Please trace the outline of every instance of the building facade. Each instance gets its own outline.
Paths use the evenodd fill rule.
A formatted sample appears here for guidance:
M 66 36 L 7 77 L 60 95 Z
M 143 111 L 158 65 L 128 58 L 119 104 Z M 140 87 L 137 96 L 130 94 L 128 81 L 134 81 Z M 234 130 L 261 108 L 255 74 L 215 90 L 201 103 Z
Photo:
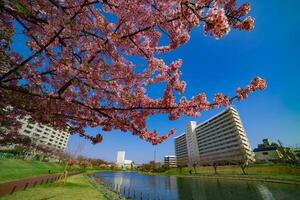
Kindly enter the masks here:
M 197 140 L 195 132 L 196 126 L 197 128 L 197 124 L 195 121 L 191 121 L 186 125 L 185 130 L 186 140 L 188 148 L 187 147 L 188 157 L 188 162 L 191 163 L 195 163 L 199 162 L 199 150 L 197 142 Z
M 118 151 L 117 154 L 117 159 L 116 164 L 118 168 L 130 168 L 134 166 L 134 162 L 131 160 L 125 160 L 125 151 Z
M 185 133 L 184 133 L 176 137 L 175 138 L 175 152 L 177 161 L 177 165 L 178 167 L 182 166 L 186 166 L 187 165 L 189 160 L 188 157 L 188 150 L 186 137 Z
M 271 147 L 259 147 L 254 149 L 253 151 L 255 154 L 255 158 L 257 162 L 275 162 L 281 160 L 283 157 L 282 153 L 279 151 L 278 147 L 274 146 L 269 146 Z
M 289 150 L 291 149 L 282 147 L 280 147 L 280 145 L 275 142 L 268 142 L 270 141 L 266 138 L 262 140 L 262 143 L 257 145 L 257 149 L 256 147 L 253 151 L 255 155 L 256 161 L 261 163 L 268 162 L 280 162 L 285 160 L 285 161 L 289 160 L 293 160 L 291 156 L 293 156 L 294 157 L 293 153 L 289 154 Z M 289 149 L 288 152 L 287 149 Z
M 167 155 L 169 156 L 165 156 L 164 159 L 164 165 L 169 167 L 172 168 L 177 167 L 177 163 L 176 156 L 172 155 Z
M 116 163 L 118 164 L 119 163 L 124 163 L 125 159 L 125 151 L 118 151 L 117 154 L 117 159 Z
M 34 140 L 34 142 L 36 142 L 43 145 L 49 146 L 56 149 L 64 151 L 68 143 L 69 138 L 70 134 L 69 133 L 65 131 L 61 131 L 49 126 L 36 123 L 32 123 L 28 121 L 29 120 L 25 117 L 26 118 L 18 119 L 20 121 L 22 125 L 20 130 L 19 131 L 20 134 L 27 136 Z
M 203 165 L 224 164 L 233 164 L 241 162 L 254 162 L 255 160 L 254 155 L 250 146 L 243 126 L 238 113 L 232 106 L 220 113 L 200 124 L 196 126 L 196 122 L 190 122 L 185 129 L 186 132 L 180 137 L 186 137 L 186 147 L 188 154 L 187 164 L 191 166 L 195 164 Z M 185 148 L 183 144 L 177 145 L 175 137 L 175 153 L 184 151 Z

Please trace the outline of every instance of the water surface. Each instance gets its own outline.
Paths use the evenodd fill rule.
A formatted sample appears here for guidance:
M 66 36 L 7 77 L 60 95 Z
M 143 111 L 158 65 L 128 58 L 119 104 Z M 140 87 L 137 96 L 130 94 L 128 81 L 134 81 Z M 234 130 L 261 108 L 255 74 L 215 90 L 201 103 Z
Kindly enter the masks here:
M 135 190 L 137 200 L 140 199 L 141 191 L 143 195 L 143 199 L 147 199 L 150 192 L 150 199 L 173 200 L 238 200 L 242 199 L 244 200 L 248 199 L 252 200 L 273 200 L 277 199 L 282 200 L 300 200 L 300 185 L 269 183 L 254 181 L 241 181 L 222 179 L 217 179 L 197 177 L 193 178 L 170 176 L 153 176 L 141 174 L 134 172 L 100 172 L 95 174 L 100 177 L 101 181 L 105 183 L 111 188 L 120 190 L 123 195 L 125 187 L 125 196 L 128 196 L 128 190 L 131 198 Z

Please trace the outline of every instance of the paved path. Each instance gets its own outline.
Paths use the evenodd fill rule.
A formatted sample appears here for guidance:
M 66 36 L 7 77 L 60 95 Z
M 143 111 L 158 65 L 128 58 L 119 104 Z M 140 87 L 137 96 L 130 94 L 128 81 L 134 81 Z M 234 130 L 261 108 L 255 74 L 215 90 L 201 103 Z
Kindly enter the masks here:
M 61 174 L 45 175 L 46 176 L 33 177 L 25 179 L 14 181 L 4 183 L 0 184 L 0 197 L 5 195 L 12 194 L 17 191 L 24 190 L 31 187 L 36 187 L 34 186 L 39 185 L 53 182 L 57 180 L 61 177 L 62 173 Z M 72 172 L 68 172 L 68 176 L 77 174 L 82 173 L 79 171 L 76 171 Z

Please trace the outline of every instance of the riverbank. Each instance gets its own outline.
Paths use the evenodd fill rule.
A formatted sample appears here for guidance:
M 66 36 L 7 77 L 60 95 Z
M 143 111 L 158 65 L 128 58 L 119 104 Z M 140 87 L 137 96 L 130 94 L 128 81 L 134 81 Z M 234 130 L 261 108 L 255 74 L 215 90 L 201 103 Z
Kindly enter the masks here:
M 246 169 L 246 175 L 241 172 L 240 166 L 219 166 L 217 169 L 217 174 L 215 174 L 213 167 L 209 166 L 203 167 L 197 167 L 196 171 L 192 168 L 184 168 L 180 169 L 176 168 L 171 169 L 164 172 L 140 172 L 148 175 L 156 175 L 173 176 L 184 177 L 201 178 L 199 177 L 206 178 L 213 178 L 226 179 L 239 180 L 256 181 L 271 182 L 275 183 L 298 184 L 300 185 L 300 166 L 288 165 L 277 165 L 259 164 L 254 165 L 250 166 Z M 190 170 L 192 170 L 192 174 L 190 174 Z
M 34 200 L 50 199 L 53 200 L 81 200 L 85 199 L 94 200 L 108 200 L 104 195 L 104 194 L 97 189 L 93 185 L 89 180 L 84 177 L 84 174 L 80 174 L 69 177 L 65 185 L 63 185 L 59 182 L 37 186 L 34 188 L 30 188 L 26 190 L 17 192 L 11 195 L 8 195 L 0 198 L 0 200 L 29 200 L 27 199 Z
M 237 180 L 248 181 L 254 181 L 267 182 L 274 183 L 293 184 L 300 185 L 300 179 L 294 178 L 296 179 L 285 177 L 280 178 L 278 177 L 263 176 L 247 175 L 217 175 L 219 174 L 213 175 L 209 175 L 197 174 L 193 176 L 189 175 L 177 175 L 177 177 L 181 177 L 198 178 L 204 178 L 223 179 Z
M 95 188 L 103 194 L 106 199 L 111 200 L 126 200 L 126 198 L 124 198 L 115 191 L 114 191 L 111 189 L 106 185 L 99 180 L 99 177 L 97 177 L 93 176 L 93 173 L 87 173 L 89 174 L 85 174 L 85 177 L 94 187 Z M 103 172 L 105 172 L 104 170 Z M 107 170 L 106 172 L 108 172 Z

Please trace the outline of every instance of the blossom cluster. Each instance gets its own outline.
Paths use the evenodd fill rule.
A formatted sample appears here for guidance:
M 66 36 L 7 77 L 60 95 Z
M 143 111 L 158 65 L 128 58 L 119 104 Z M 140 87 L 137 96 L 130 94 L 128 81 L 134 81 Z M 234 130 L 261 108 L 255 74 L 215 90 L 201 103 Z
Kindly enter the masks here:
M 167 114 L 170 120 L 177 120 L 181 115 L 200 116 L 201 111 L 232 103 L 232 99 L 219 93 L 215 95 L 214 103 L 210 103 L 203 92 L 190 99 L 182 98 L 178 101 L 175 95 L 183 95 L 187 83 L 181 79 L 181 72 L 182 60 L 178 59 L 170 63 L 166 63 L 161 58 L 161 54 L 174 50 L 190 40 L 190 33 L 193 29 L 203 25 L 205 34 L 213 36 L 218 39 L 229 33 L 230 29 L 247 30 L 252 30 L 254 20 L 248 14 L 251 8 L 249 4 L 236 5 L 236 0 L 187 0 L 183 1 L 173 0 L 156 1 L 152 0 L 116 0 L 104 1 L 82 0 L 65 0 L 55 1 L 43 0 L 35 1 L 17 0 L 15 1 L 5 1 L 1 4 L 0 25 L 1 38 L 0 65 L 0 109 L 6 112 L 0 112 L 0 122 L 8 122 L 7 127 L 13 132 L 19 126 L 13 121 L 17 116 L 30 115 L 34 121 L 69 130 L 73 134 L 77 134 L 82 137 L 90 140 L 95 144 L 101 142 L 103 138 L 102 134 L 90 135 L 84 131 L 86 127 L 101 127 L 103 131 L 120 130 L 124 132 L 128 131 L 153 144 L 161 143 L 175 133 L 174 129 L 163 135 L 158 133 L 154 130 L 148 130 L 146 122 L 150 115 Z M 264 89 L 265 85 L 263 79 L 257 78 L 246 89 L 237 89 L 237 99 L 244 99 L 249 93 L 258 89 Z M 31 54 L 27 57 L 23 57 L 19 49 L 11 48 L 12 37 L 26 37 L 26 44 Z M 152 98 L 148 96 L 147 89 L 157 83 L 165 86 L 160 98 Z M 15 35 L 17 26 L 22 27 L 22 34 Z M 161 41 L 163 37 L 168 37 L 168 43 L 162 45 Z M 147 63 L 141 71 L 141 63 Z
M 263 79 L 259 77 L 257 77 L 252 80 L 250 85 L 243 89 L 244 88 L 238 88 L 236 92 L 236 95 L 239 101 L 240 100 L 247 98 L 249 93 L 253 92 L 257 90 L 265 90 L 267 86 L 266 85 L 266 81 Z

